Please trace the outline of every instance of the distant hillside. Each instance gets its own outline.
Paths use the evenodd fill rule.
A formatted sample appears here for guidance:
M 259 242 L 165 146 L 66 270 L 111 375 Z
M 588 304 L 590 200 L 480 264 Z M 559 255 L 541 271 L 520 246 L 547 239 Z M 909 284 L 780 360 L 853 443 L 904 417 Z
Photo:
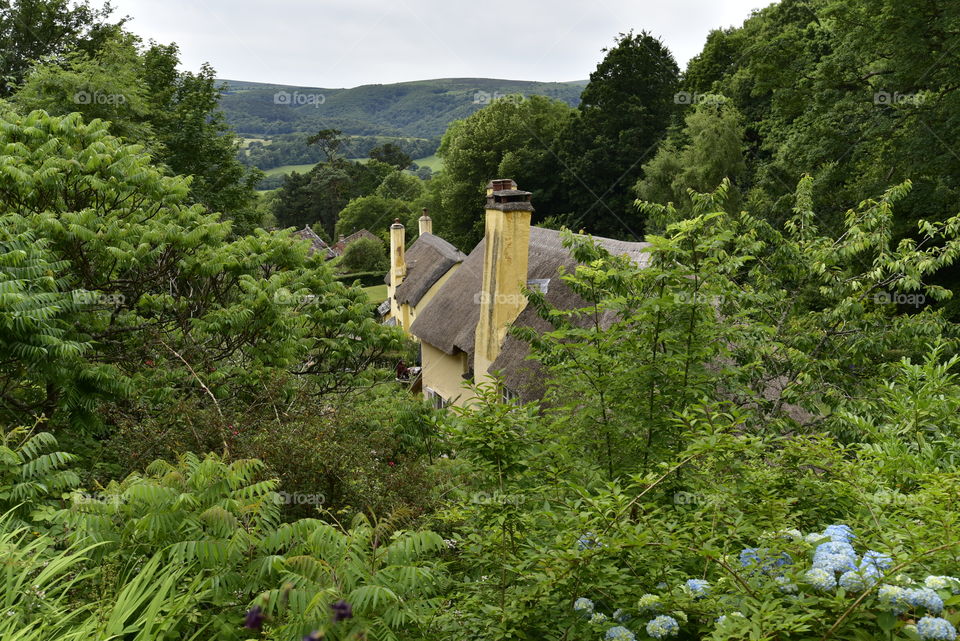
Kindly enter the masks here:
M 317 131 L 324 128 L 337 128 L 350 135 L 399 137 L 428 139 L 440 137 L 452 121 L 463 118 L 478 110 L 493 96 L 514 94 L 550 96 L 576 106 L 586 81 L 578 82 L 552 83 L 474 78 L 428 80 L 384 85 L 367 85 L 349 89 L 331 89 L 224 80 L 229 88 L 222 99 L 222 106 L 229 123 L 241 134 L 250 137 Z

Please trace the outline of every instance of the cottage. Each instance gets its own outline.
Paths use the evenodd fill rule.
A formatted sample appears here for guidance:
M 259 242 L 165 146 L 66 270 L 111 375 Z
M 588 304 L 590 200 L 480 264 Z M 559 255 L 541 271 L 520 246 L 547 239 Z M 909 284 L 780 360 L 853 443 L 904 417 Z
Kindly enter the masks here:
M 531 227 L 530 221 L 533 210 L 529 192 L 520 191 L 512 180 L 496 180 L 488 184 L 484 239 L 465 257 L 432 282 L 429 300 L 420 299 L 409 325 L 399 322 L 421 346 L 423 391 L 438 407 L 449 404 L 466 405 L 475 397 L 470 385 L 492 381 L 495 375 L 503 379 L 503 396 L 525 401 L 538 399 L 544 393 L 543 378 L 538 362 L 528 359 L 527 345 L 507 335 L 509 327 L 513 323 L 544 331 L 550 328 L 528 305 L 522 288 L 538 288 L 549 303 L 559 308 L 571 309 L 587 305 L 559 277 L 560 268 L 574 269 L 576 262 L 561 242 L 560 231 Z M 645 243 L 596 238 L 611 254 L 625 254 L 641 265 L 646 260 Z M 405 261 L 401 232 L 391 243 L 391 274 L 401 274 Z M 444 262 L 434 257 L 429 263 L 436 267 L 427 280 L 443 268 Z
M 425 211 L 419 220 L 419 236 L 407 251 L 405 247 L 405 227 L 396 219 L 390 230 L 390 246 L 391 268 L 384 280 L 388 287 L 388 297 L 384 305 L 385 321 L 402 327 L 409 334 L 412 323 L 467 257 L 447 241 L 432 234 L 432 221 Z

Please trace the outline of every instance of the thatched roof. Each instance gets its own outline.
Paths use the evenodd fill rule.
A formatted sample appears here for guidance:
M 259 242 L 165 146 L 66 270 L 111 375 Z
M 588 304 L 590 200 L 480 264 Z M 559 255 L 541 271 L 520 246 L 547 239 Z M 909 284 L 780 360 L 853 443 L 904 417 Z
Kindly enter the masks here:
M 481 291 L 485 241 L 481 241 L 418 316 L 410 329 L 414 335 L 449 354 L 461 351 L 473 356 L 475 332 L 479 317 L 479 295 Z M 533 227 L 530 236 L 528 266 L 528 281 L 542 281 L 541 290 L 546 289 L 545 296 L 547 302 L 561 309 L 572 309 L 588 305 L 560 279 L 559 271 L 562 266 L 571 272 L 577 263 L 562 243 L 559 231 Z M 519 394 L 524 401 L 542 397 L 543 382 L 538 363 L 526 359 L 529 352 L 528 344 L 508 336 L 491 370 L 502 372 L 507 387 Z M 625 254 L 639 264 L 645 264 L 647 256 L 644 250 L 648 243 L 618 241 L 604 238 L 594 239 L 614 255 Z M 552 329 L 529 306 L 518 317 L 514 324 L 546 331 Z
M 293 233 L 293 236 L 310 242 L 311 246 L 309 251 L 310 253 L 321 252 L 327 260 L 334 258 L 335 254 L 328 244 L 307 225 L 304 228 Z
M 397 288 L 395 298 L 399 304 L 417 305 L 430 288 L 455 265 L 466 259 L 465 255 L 448 242 L 428 232 L 420 235 L 405 253 L 405 259 L 407 266 L 407 273 L 402 282 Z M 389 271 L 384 282 L 390 284 L 391 276 Z

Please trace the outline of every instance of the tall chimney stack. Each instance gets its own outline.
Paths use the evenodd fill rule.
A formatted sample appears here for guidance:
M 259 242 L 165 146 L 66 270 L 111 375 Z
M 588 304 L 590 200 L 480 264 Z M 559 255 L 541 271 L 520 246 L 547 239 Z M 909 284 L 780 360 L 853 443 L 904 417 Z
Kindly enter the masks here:
M 419 219 L 419 235 L 424 235 L 422 234 L 428 233 L 432 234 L 432 219 L 429 217 L 427 208 L 423 208 L 423 215 Z
M 515 181 L 508 179 L 497 179 L 487 184 L 487 200 L 485 218 L 485 250 L 483 268 L 482 290 L 476 302 L 480 305 L 480 314 L 475 336 L 474 379 L 476 383 L 489 382 L 489 367 L 498 356 L 509 327 L 528 303 L 521 290 L 528 280 L 528 259 L 531 215 L 534 210 L 529 192 L 518 190 Z
M 406 274 L 405 251 L 405 229 L 398 218 L 390 227 L 390 281 L 388 287 L 388 295 L 391 302 L 391 310 L 394 317 L 399 321 L 400 310 L 395 298 L 396 289 L 402 282 Z

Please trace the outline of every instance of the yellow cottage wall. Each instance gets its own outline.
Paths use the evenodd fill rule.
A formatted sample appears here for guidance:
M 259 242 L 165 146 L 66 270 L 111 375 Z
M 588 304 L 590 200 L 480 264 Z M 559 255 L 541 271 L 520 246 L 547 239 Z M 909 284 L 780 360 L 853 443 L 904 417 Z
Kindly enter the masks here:
M 467 355 L 461 352 L 454 355 L 450 355 L 426 342 L 421 342 L 422 372 L 422 382 L 425 395 L 428 388 L 443 398 L 447 403 L 462 406 L 473 400 L 474 395 L 470 389 L 465 386 L 466 381 L 461 376 L 466 372 L 467 364 Z

